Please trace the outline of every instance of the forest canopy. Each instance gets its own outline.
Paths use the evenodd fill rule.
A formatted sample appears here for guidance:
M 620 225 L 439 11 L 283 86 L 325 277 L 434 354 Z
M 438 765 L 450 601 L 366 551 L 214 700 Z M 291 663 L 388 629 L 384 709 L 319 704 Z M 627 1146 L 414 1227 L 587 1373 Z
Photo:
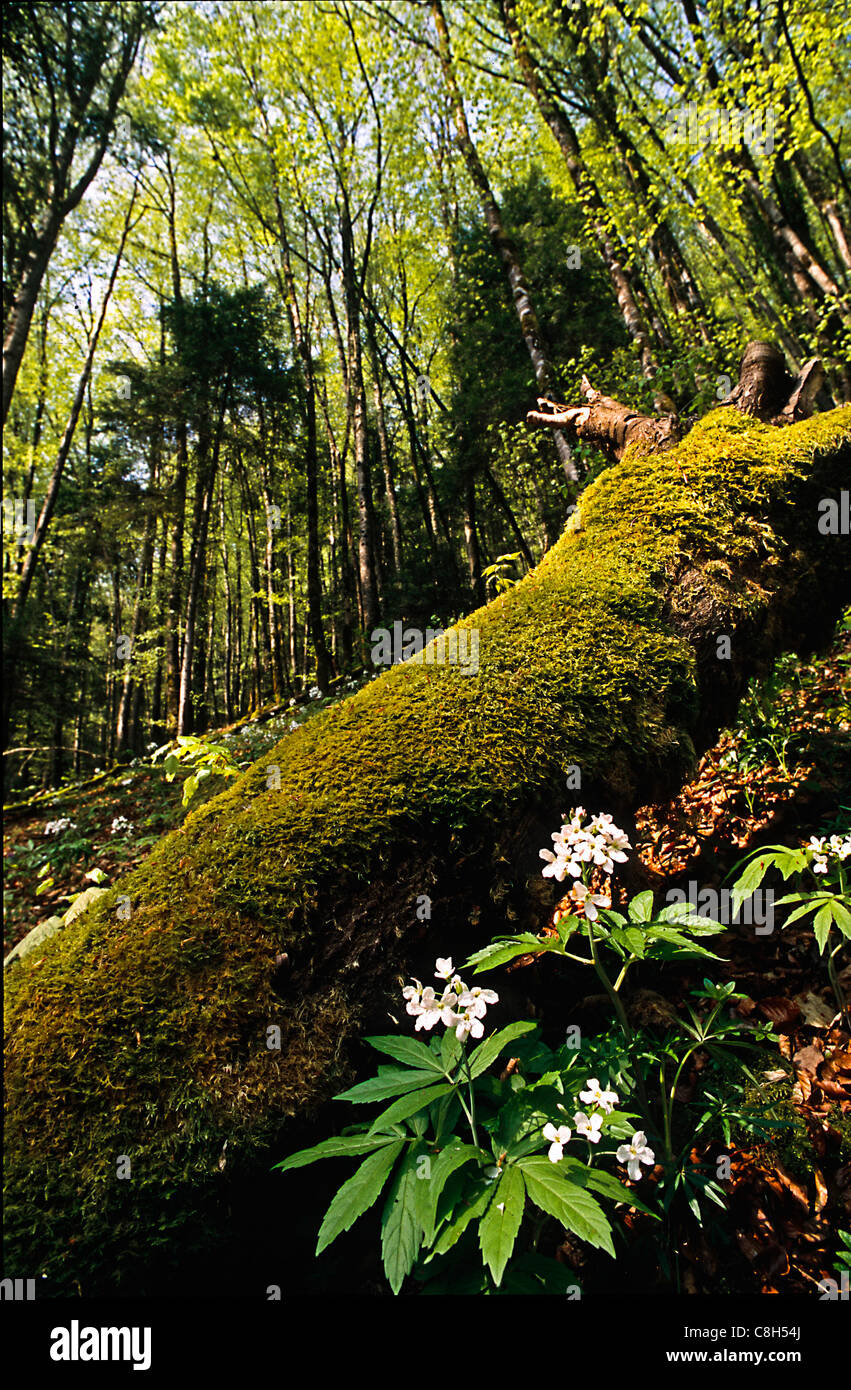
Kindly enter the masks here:
M 726 394 L 749 338 L 775 340 L 794 367 L 821 356 L 833 402 L 849 400 L 848 183 L 840 145 L 850 21 L 841 4 L 748 6 L 495 0 L 471 4 L 318 3 L 10 5 L 4 40 L 6 161 L 4 406 L 6 442 L 4 597 L 7 667 L 4 740 L 6 783 L 16 790 L 56 785 L 179 735 L 195 734 L 369 666 L 370 631 L 378 624 L 446 625 L 535 564 L 557 537 L 577 489 L 601 467 L 600 454 L 522 425 L 536 394 L 574 400 L 582 375 L 637 409 L 674 409 L 692 419 Z

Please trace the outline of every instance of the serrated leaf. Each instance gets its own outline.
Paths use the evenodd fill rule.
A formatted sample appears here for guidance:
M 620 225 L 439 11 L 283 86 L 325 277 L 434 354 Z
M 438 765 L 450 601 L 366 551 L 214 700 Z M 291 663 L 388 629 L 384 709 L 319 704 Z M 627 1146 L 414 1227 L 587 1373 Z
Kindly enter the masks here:
M 586 1189 L 575 1184 L 546 1157 L 520 1159 L 518 1165 L 522 1170 L 529 1198 L 545 1212 L 560 1221 L 566 1229 L 593 1246 L 604 1249 L 614 1257 L 610 1225 L 601 1206 Z
M 448 1083 L 426 1086 L 418 1090 L 412 1095 L 402 1097 L 375 1119 L 368 1133 L 373 1134 L 380 1129 L 407 1118 L 418 1111 L 426 1108 L 436 1099 L 453 1091 L 454 1087 Z
M 831 926 L 833 922 L 833 914 L 830 907 L 825 904 L 817 913 L 814 919 L 813 927 L 816 940 L 820 953 L 823 953 L 828 940 Z
M 337 1236 L 351 1227 L 357 1219 L 374 1204 L 381 1192 L 396 1160 L 405 1145 L 405 1140 L 397 1140 L 383 1146 L 379 1151 L 369 1156 L 350 1179 L 335 1194 L 321 1225 L 315 1254 L 320 1254 Z
M 533 1031 L 538 1025 L 534 1022 L 519 1021 L 509 1025 L 479 1044 L 469 1057 L 470 1073 L 471 1078 L 475 1079 L 491 1065 L 509 1042 L 525 1033 Z
M 472 1202 L 466 1206 L 443 1228 L 434 1248 L 434 1253 L 438 1255 L 445 1254 L 459 1239 L 471 1221 L 484 1214 L 493 1195 L 493 1186 L 488 1186 L 474 1198 Z
M 628 1189 L 612 1174 L 600 1169 L 588 1168 L 586 1182 L 587 1187 L 616 1202 L 621 1202 L 651 1216 L 656 1215 L 636 1197 L 632 1189 Z
M 525 1202 L 525 1183 L 520 1169 L 513 1164 L 503 1170 L 490 1204 L 479 1225 L 479 1244 L 483 1259 L 489 1268 L 496 1284 L 500 1284 L 504 1270 L 513 1249 L 522 1219 Z
M 413 1067 L 424 1069 L 430 1069 L 440 1072 L 441 1066 L 427 1045 L 413 1038 L 386 1036 L 365 1037 L 364 1041 L 377 1050 Z
M 560 949 L 561 943 L 556 937 L 543 939 L 530 933 L 523 933 L 521 935 L 492 943 L 470 957 L 466 964 L 467 968 L 474 966 L 474 973 L 480 973 L 484 970 L 494 968 L 524 954 L 533 954 Z
M 418 1197 L 417 1210 L 419 1219 L 423 1228 L 425 1243 L 429 1245 L 433 1239 L 439 1199 L 452 1173 L 471 1161 L 480 1159 L 481 1151 L 472 1145 L 453 1139 L 431 1162 L 431 1172 L 428 1178 L 418 1179 Z
M 340 1156 L 356 1156 L 364 1153 L 368 1153 L 387 1142 L 386 1138 L 368 1137 L 364 1135 L 334 1136 L 310 1148 L 299 1151 L 277 1164 L 273 1165 L 273 1170 L 283 1171 L 297 1168 L 325 1158 Z
M 413 1267 L 420 1245 L 421 1235 L 416 1213 L 418 1180 L 416 1171 L 417 1161 L 421 1155 L 414 1149 L 405 1159 L 389 1193 L 382 1219 L 382 1258 L 385 1272 L 394 1294 L 398 1294 L 406 1276 Z
M 385 1099 L 393 1095 L 409 1092 L 435 1083 L 435 1069 L 418 1071 L 411 1069 L 387 1069 L 389 1070 L 334 1096 L 338 1100 L 348 1100 L 354 1103 L 364 1103 Z

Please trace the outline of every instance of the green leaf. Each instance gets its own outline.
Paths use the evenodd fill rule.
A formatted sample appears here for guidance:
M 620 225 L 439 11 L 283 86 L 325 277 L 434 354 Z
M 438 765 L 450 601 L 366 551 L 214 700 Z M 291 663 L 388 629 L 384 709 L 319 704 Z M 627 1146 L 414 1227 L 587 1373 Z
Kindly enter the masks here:
M 494 1192 L 493 1186 L 489 1185 L 482 1191 L 449 1222 L 442 1231 L 434 1247 L 434 1253 L 438 1255 L 445 1254 L 460 1238 L 464 1231 L 471 1221 L 483 1215 L 489 1204 Z
M 520 1021 L 509 1025 L 479 1044 L 469 1057 L 471 1078 L 476 1078 L 490 1066 L 500 1053 L 514 1038 L 535 1030 L 538 1025 L 533 1021 Z
M 724 930 L 724 926 L 713 919 L 699 915 L 689 902 L 670 904 L 660 910 L 652 925 L 654 929 L 660 924 L 671 922 L 683 927 L 688 927 L 693 934 L 716 934 Z
M 791 923 L 808 915 L 813 912 L 818 908 L 819 902 L 814 896 L 812 898 L 808 896 L 806 901 L 799 907 L 789 914 L 784 923 L 784 927 L 788 927 Z M 774 905 L 780 907 L 782 900 Z
M 385 1272 L 394 1294 L 398 1294 L 406 1276 L 413 1267 L 421 1241 L 420 1227 L 417 1218 L 417 1188 L 420 1181 L 417 1177 L 417 1161 L 421 1155 L 415 1148 L 406 1157 L 395 1179 L 386 1203 L 382 1219 L 382 1258 Z
M 369 1152 L 387 1143 L 386 1138 L 370 1137 L 363 1135 L 351 1136 L 336 1136 L 323 1141 L 313 1147 L 299 1151 L 277 1164 L 273 1165 L 273 1170 L 283 1171 L 301 1167 L 324 1158 L 339 1156 L 354 1156 Z
M 586 1175 L 585 1186 L 616 1202 L 623 1203 L 653 1217 L 655 1214 L 636 1197 L 632 1189 L 628 1189 L 613 1175 L 601 1169 L 593 1168 L 585 1168 Z
M 460 1057 L 463 1045 L 453 1028 L 447 1028 L 440 1043 L 440 1055 L 443 1068 L 445 1072 L 450 1072 Z
M 614 1257 L 610 1225 L 601 1206 L 591 1194 L 574 1182 L 545 1156 L 519 1160 L 518 1166 L 522 1169 L 528 1195 L 533 1202 L 548 1214 L 559 1220 L 566 1229 L 593 1246 L 604 1249 Z
M 427 1045 L 413 1038 L 387 1036 L 375 1037 L 365 1037 L 364 1041 L 377 1050 L 387 1054 L 399 1061 L 414 1067 L 431 1069 L 441 1072 L 442 1068 Z
M 431 1085 L 435 1080 L 435 1069 L 419 1071 L 411 1069 L 388 1069 L 387 1071 L 367 1081 L 358 1084 L 333 1098 L 340 1100 L 344 1099 L 357 1103 L 365 1103 L 385 1099 L 390 1096 L 408 1092 Z
M 843 903 L 839 898 L 833 898 L 833 914 L 834 920 L 842 933 L 847 936 L 851 933 L 851 914 Z
M 530 933 L 524 933 L 518 936 L 498 940 L 471 956 L 465 964 L 465 968 L 475 967 L 474 973 L 479 973 L 506 963 L 519 955 L 532 954 L 561 949 L 561 942 L 556 938 L 541 938 Z
M 418 1197 L 417 1210 L 419 1219 L 423 1228 L 425 1241 L 427 1245 L 433 1241 L 438 1201 L 450 1176 L 469 1161 L 481 1159 L 482 1152 L 474 1146 L 454 1138 L 431 1162 L 431 1169 L 429 1178 L 418 1179 Z
M 628 914 L 631 921 L 636 922 L 646 922 L 651 920 L 653 913 L 653 904 L 654 896 L 652 891 L 648 890 L 640 893 L 631 900 L 628 906 Z
M 368 1132 L 372 1134 L 410 1116 L 427 1107 L 436 1099 L 453 1091 L 454 1087 L 449 1082 L 437 1085 L 431 1085 L 419 1089 L 412 1095 L 402 1097 L 375 1119 Z
M 816 940 L 820 953 L 823 953 L 828 940 L 831 926 L 833 922 L 833 914 L 829 905 L 824 905 L 816 914 L 813 925 Z
M 525 1202 L 525 1185 L 522 1173 L 517 1166 L 510 1165 L 503 1170 L 490 1204 L 479 1226 L 479 1243 L 483 1259 L 489 1268 L 496 1284 L 500 1284 L 504 1270 L 513 1249 L 522 1219 Z
M 337 1236 L 351 1227 L 357 1219 L 375 1203 L 386 1182 L 394 1163 L 404 1147 L 405 1140 L 396 1140 L 384 1146 L 365 1160 L 353 1176 L 336 1193 L 326 1213 L 320 1229 L 315 1254 L 320 1254 Z
M 646 933 L 635 927 L 629 927 L 612 931 L 612 941 L 625 947 L 626 951 L 640 959 L 644 957 L 648 939 Z

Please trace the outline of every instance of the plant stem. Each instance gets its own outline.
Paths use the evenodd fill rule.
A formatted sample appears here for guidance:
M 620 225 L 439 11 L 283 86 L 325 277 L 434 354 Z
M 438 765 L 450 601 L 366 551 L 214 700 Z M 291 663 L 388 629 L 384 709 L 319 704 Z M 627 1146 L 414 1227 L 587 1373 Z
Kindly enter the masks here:
M 591 956 L 595 971 L 609 996 L 614 1006 L 622 1030 L 631 1050 L 635 1038 L 628 1021 L 623 1004 L 616 989 L 612 984 L 598 957 L 593 932 L 593 924 L 586 918 Z M 645 1120 L 652 1128 L 652 1113 L 638 1062 L 634 1061 L 636 1083 Z
M 847 1027 L 851 1023 L 849 1019 L 847 1003 L 836 972 L 834 957 L 840 950 L 842 946 L 842 940 L 827 956 L 827 970 L 829 979 L 840 1014 Z
M 464 1060 L 468 1081 L 470 1100 L 470 1111 L 468 1115 L 471 1127 L 474 1145 L 478 1148 L 479 1144 L 477 1135 L 475 1119 L 475 1103 L 473 1085 L 468 1055 L 465 1050 Z

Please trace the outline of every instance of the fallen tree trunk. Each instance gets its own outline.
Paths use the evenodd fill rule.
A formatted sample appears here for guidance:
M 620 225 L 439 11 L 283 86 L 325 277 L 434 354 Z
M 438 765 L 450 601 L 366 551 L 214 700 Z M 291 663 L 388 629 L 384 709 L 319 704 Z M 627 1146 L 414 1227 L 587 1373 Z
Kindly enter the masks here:
M 849 484 L 851 407 L 778 429 L 728 409 L 713 412 L 678 443 L 656 454 L 630 449 L 585 492 L 565 534 L 530 575 L 451 631 L 468 639 L 467 662 L 408 660 L 287 737 L 227 791 L 187 818 L 131 877 L 7 974 L 6 1275 L 46 1271 L 60 1291 L 156 1291 L 152 1239 L 175 1259 L 224 1231 L 231 1170 L 263 1170 L 292 1147 L 290 1120 L 314 1112 L 347 1075 L 346 1043 L 368 1024 L 384 1032 L 387 1008 L 398 1010 L 398 978 L 437 954 L 463 958 L 501 929 L 542 926 L 539 851 L 566 805 L 565 770 L 580 769 L 582 804 L 627 818 L 637 806 L 673 795 L 733 713 L 747 680 L 786 648 L 809 649 L 826 639 L 851 592 L 850 538 L 819 531 L 820 503 Z
M 588 404 L 574 407 L 562 406 L 545 397 L 538 398 L 539 410 L 527 413 L 527 424 L 564 430 L 569 438 L 582 439 L 597 446 L 612 459 L 620 459 L 631 444 L 652 452 L 671 447 L 679 441 L 681 433 L 680 421 L 675 413 L 653 416 L 643 415 L 595 390 L 583 375 L 582 389 Z M 820 359 L 810 359 L 793 382 L 781 353 L 771 344 L 755 341 L 749 344 L 743 356 L 738 384 L 721 403 L 721 407 L 734 407 L 755 419 L 781 426 L 809 417 L 823 386 L 825 373 Z

